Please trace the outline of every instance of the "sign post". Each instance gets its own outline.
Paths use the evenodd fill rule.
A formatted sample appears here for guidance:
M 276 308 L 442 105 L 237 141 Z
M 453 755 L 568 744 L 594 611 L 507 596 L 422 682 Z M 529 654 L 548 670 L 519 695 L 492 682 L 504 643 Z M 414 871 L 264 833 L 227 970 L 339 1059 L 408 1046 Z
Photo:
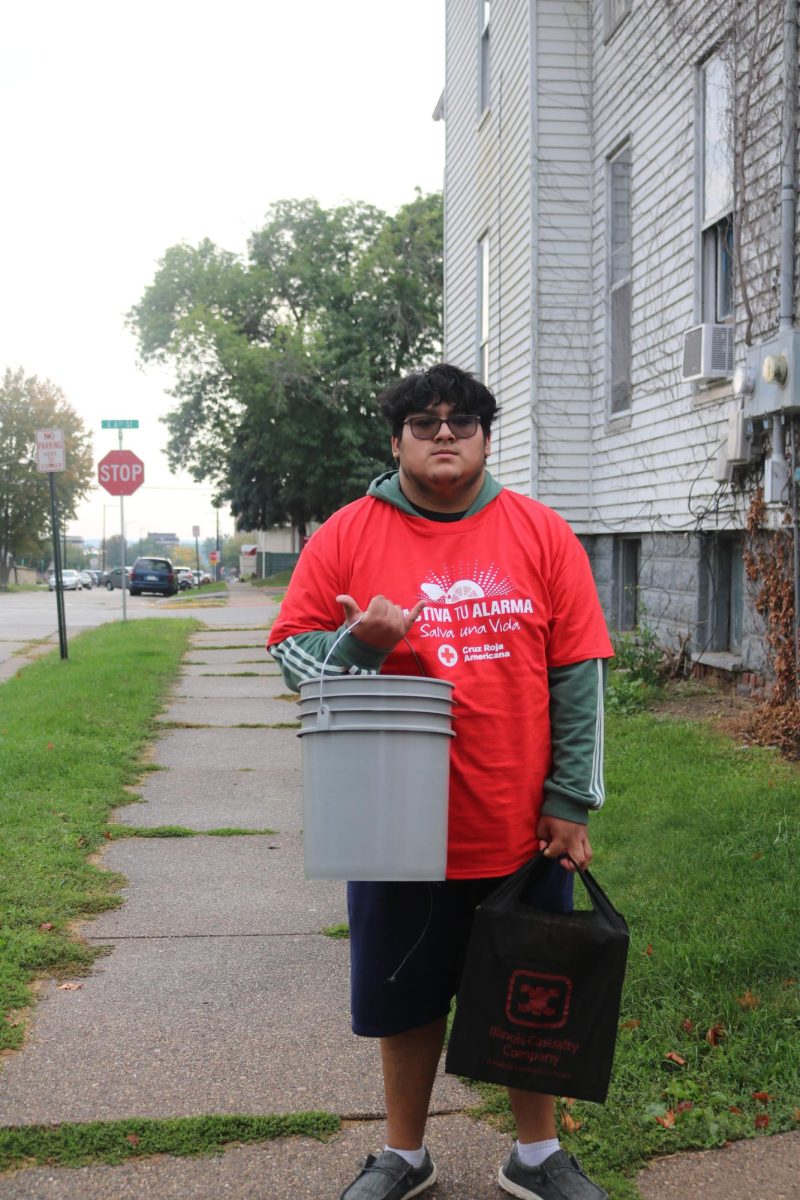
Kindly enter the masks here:
M 123 428 L 138 428 L 139 424 L 138 420 L 102 420 L 102 428 L 116 428 L 118 432 L 119 449 L 108 453 L 98 464 L 98 478 L 100 483 L 110 494 L 120 496 L 121 548 L 121 581 L 123 621 L 127 620 L 127 602 L 126 543 L 124 513 L 124 496 L 132 494 L 144 481 L 144 464 L 134 453 L 123 450 Z
M 62 567 L 56 496 L 54 480 L 55 473 L 66 470 L 64 434 L 62 430 L 37 430 L 35 434 L 36 442 L 37 471 L 49 474 L 49 481 L 54 573 L 56 584 L 55 588 L 59 637 L 60 656 L 63 661 L 68 658 L 68 651 L 64 601 Z
M 200 527 L 196 524 L 192 530 L 195 541 L 196 551 L 197 586 L 200 587 L 200 571 L 199 548 L 198 540 L 200 535 Z

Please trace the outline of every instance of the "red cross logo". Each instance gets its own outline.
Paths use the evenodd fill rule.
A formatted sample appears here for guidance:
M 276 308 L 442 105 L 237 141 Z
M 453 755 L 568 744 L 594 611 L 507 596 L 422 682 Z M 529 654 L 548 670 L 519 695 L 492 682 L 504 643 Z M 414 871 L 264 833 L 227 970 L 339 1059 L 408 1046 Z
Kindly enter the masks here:
M 446 644 L 442 644 L 438 650 L 438 657 L 440 661 L 444 666 L 449 667 L 455 666 L 459 659 L 459 655 L 453 646 Z

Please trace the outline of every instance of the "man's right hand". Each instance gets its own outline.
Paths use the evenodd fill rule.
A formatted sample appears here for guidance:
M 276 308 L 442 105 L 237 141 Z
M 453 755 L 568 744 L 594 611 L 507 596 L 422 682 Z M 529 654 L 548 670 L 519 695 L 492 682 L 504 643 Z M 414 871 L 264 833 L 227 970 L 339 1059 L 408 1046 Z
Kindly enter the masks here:
M 366 610 L 360 610 L 354 599 L 348 595 L 340 595 L 335 599 L 344 607 L 347 626 L 353 626 L 355 622 L 359 622 L 357 632 L 353 635 L 366 644 L 388 654 L 404 638 L 416 620 L 427 601 L 422 599 L 409 611 L 391 602 L 381 595 L 377 595 L 372 598 Z

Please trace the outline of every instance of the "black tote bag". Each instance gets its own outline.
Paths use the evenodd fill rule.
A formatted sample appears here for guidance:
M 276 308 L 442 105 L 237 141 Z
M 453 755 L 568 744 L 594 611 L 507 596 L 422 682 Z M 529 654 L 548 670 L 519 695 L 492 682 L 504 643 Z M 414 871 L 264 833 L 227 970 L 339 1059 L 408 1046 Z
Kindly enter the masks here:
M 538 855 L 507 880 L 476 909 L 446 1057 L 446 1072 L 532 1091 L 603 1102 L 607 1094 L 613 1059 L 629 939 L 627 925 L 588 871 L 575 871 L 590 896 L 592 908 L 565 914 L 545 911 L 525 902 L 525 894 L 540 872 L 553 861 Z

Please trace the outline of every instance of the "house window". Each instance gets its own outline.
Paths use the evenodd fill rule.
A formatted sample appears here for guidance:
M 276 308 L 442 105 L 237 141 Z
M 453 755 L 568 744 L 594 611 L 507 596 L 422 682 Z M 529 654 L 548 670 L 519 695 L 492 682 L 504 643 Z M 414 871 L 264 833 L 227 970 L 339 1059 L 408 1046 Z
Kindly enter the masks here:
M 631 10 L 631 0 L 605 0 L 604 36 L 607 40 L 614 32 Z
M 488 386 L 489 378 L 489 238 L 486 234 L 477 244 L 477 295 L 478 301 L 477 324 L 477 374 L 481 381 Z
M 701 68 L 702 106 L 702 182 L 700 275 L 701 279 L 701 321 L 711 323 L 725 323 L 733 320 L 733 253 L 734 237 L 733 216 L 734 198 L 733 175 L 732 96 L 729 64 L 723 51 L 709 58 Z
M 702 638 L 701 649 L 716 652 L 737 652 L 741 651 L 744 602 L 744 573 L 742 539 L 737 536 L 714 535 L 709 538 L 706 547 L 704 566 L 705 580 L 705 620 L 701 629 Z
M 631 152 L 629 144 L 608 161 L 608 281 L 607 314 L 609 337 L 610 411 L 614 414 L 630 409 L 631 400 L 631 280 L 632 258 L 631 217 Z
M 490 97 L 490 0 L 478 0 L 478 9 L 480 30 L 479 41 L 479 113 L 481 114 L 489 107 Z
M 638 606 L 640 561 L 641 557 L 641 540 L 637 538 L 617 538 L 614 545 L 615 557 L 614 570 L 615 592 L 615 623 L 618 630 L 623 631 L 636 629 L 639 617 Z

